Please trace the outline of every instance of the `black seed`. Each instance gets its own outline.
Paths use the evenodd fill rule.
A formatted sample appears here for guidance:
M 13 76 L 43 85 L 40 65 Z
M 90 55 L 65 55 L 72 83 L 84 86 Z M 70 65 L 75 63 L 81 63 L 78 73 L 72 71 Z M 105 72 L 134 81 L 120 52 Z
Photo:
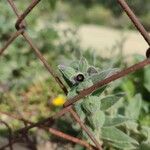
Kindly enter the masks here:
M 150 58 L 150 48 L 148 48 L 148 50 L 146 52 L 146 57 L 149 58 Z
M 84 75 L 83 74 L 79 74 L 76 76 L 76 80 L 80 82 L 82 82 L 84 79 Z

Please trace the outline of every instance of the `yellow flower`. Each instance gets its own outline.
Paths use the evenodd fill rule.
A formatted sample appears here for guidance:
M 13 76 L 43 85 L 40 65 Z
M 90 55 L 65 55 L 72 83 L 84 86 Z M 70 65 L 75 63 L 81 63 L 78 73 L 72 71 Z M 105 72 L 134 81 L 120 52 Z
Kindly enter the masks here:
M 61 106 L 65 103 L 66 99 L 65 96 L 61 95 L 58 95 L 57 97 L 52 100 L 52 104 L 55 106 Z

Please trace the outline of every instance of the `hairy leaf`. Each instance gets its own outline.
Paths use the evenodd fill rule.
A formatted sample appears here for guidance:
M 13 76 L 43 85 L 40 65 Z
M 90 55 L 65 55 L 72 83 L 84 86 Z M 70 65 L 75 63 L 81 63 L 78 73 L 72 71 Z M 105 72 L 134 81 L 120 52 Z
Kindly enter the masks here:
M 93 85 L 92 81 L 90 80 L 86 80 L 80 83 L 79 84 L 77 87 L 77 92 L 79 92 L 85 89 L 86 88 L 87 88 Z
M 97 83 L 97 82 L 102 80 L 111 75 L 115 73 L 118 69 L 114 68 L 115 69 L 109 69 L 102 71 L 97 74 L 95 74 L 89 78 L 91 79 L 93 83 Z
M 74 61 L 70 64 L 70 68 L 71 66 L 74 70 L 79 71 L 79 61 Z
M 113 106 L 115 104 L 120 100 L 121 96 L 113 95 L 112 96 L 108 96 L 103 98 L 102 100 L 101 98 L 101 110 L 106 110 Z
M 107 86 L 108 85 L 104 86 L 100 88 L 92 93 L 93 96 L 100 96 L 105 90 Z
M 122 116 L 113 117 L 107 116 L 106 115 L 105 120 L 104 126 L 106 127 L 113 126 L 117 126 L 126 122 L 130 119 Z
M 105 121 L 105 115 L 103 111 L 99 111 L 95 112 L 95 113 L 90 115 L 90 116 L 87 117 L 90 124 L 91 127 L 92 125 L 92 128 L 97 130 L 101 128 L 103 125 Z
M 83 57 L 82 57 L 79 63 L 79 71 L 80 71 L 84 73 L 86 73 L 88 68 L 88 64 L 87 60 Z
M 60 71 L 67 79 L 71 80 L 72 77 L 76 74 L 75 70 L 71 67 L 66 66 L 62 65 L 59 65 L 58 67 Z
M 95 96 L 90 96 L 88 97 L 83 101 L 82 106 L 86 112 L 90 114 L 96 112 L 100 110 L 100 104 L 101 106 L 100 98 Z
M 75 74 L 76 73 L 74 69 L 70 67 L 62 66 L 64 65 L 59 65 L 58 67 L 60 71 L 61 72 L 64 79 L 69 87 L 71 87 L 75 84 L 75 80 L 74 82 L 73 77 Z
M 133 144 L 129 143 L 122 143 L 114 142 L 110 144 L 113 146 L 113 147 L 125 150 L 132 150 L 136 148 Z
M 101 134 L 101 138 L 105 140 L 117 143 L 126 143 L 137 144 L 138 146 L 138 142 L 134 139 L 129 136 L 120 130 L 114 127 L 102 127 Z
M 134 119 L 138 119 L 141 109 L 142 103 L 142 99 L 140 94 L 136 94 L 138 95 L 135 95 L 135 97 L 132 97 L 134 98 L 130 100 L 129 104 L 126 109 L 126 113 L 125 111 L 126 116 L 131 118 Z

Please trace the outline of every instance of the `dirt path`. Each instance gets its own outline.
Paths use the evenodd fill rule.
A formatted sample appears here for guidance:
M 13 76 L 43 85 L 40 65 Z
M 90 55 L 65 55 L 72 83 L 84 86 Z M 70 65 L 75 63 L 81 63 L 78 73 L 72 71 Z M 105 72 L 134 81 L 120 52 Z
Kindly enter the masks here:
M 107 27 L 92 25 L 83 25 L 79 27 L 78 34 L 81 40 L 81 46 L 84 48 L 89 48 L 89 47 L 94 49 L 99 53 L 104 56 L 107 55 L 107 57 L 110 53 L 110 51 L 108 51 L 118 44 L 116 43 L 119 42 L 119 44 L 121 40 L 125 38 L 124 44 L 123 47 L 123 54 L 125 55 L 132 54 L 136 54 L 134 53 L 145 55 L 145 52 L 148 47 L 147 43 L 145 41 L 139 32 L 130 30 L 120 30 Z M 62 29 L 67 28 L 71 26 L 72 28 L 72 25 L 70 25 L 67 23 L 63 23 L 59 24 L 57 29 Z
M 123 51 L 124 55 L 137 53 L 140 54 L 145 55 L 145 51 L 148 47 L 147 43 L 145 41 L 142 36 L 138 32 L 134 31 L 120 31 L 120 30 L 103 27 L 92 25 L 84 25 L 79 28 L 79 35 L 81 39 L 81 45 L 84 47 L 90 47 L 95 49 L 99 52 L 103 53 L 104 55 L 109 53 L 109 51 L 108 50 L 115 46 L 117 42 L 123 40 L 121 39 L 125 38 L 125 42 L 123 47 Z

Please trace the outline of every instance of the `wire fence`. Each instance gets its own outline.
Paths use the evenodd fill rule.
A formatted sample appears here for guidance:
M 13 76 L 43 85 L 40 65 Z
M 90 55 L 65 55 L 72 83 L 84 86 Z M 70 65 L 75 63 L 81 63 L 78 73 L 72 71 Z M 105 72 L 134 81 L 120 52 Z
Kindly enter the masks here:
M 84 123 L 80 120 L 80 116 L 74 111 L 73 107 L 75 102 L 79 101 L 81 99 L 90 94 L 97 89 L 111 82 L 116 80 L 145 67 L 145 66 L 150 64 L 150 48 L 148 48 L 145 52 L 147 58 L 143 61 L 133 65 L 132 66 L 121 71 L 103 80 L 98 82 L 90 87 L 87 88 L 82 91 L 76 96 L 66 101 L 62 110 L 61 110 L 53 116 L 48 118 L 46 118 L 41 121 L 34 123 L 19 116 L 15 116 L 11 114 L 4 112 L 0 112 L 2 114 L 4 114 L 13 119 L 19 120 L 19 121 L 23 122 L 25 127 L 22 128 L 14 132 L 12 130 L 9 125 L 5 122 L 1 120 L 0 119 L 0 124 L 4 125 L 8 128 L 9 134 L 8 140 L 8 144 L 4 145 L 5 146 L 0 147 L 0 150 L 2 150 L 8 147 L 12 150 L 13 150 L 13 144 L 18 142 L 21 141 L 25 141 L 29 143 L 30 144 L 32 149 L 35 149 L 31 142 L 29 137 L 28 134 L 31 129 L 37 127 L 49 132 L 54 135 L 65 139 L 74 143 L 77 143 L 87 148 L 88 149 L 95 149 L 102 150 L 102 146 L 88 129 Z M 17 16 L 17 20 L 15 26 L 15 27 L 17 31 L 11 35 L 11 36 L 6 42 L 4 46 L 0 50 L 0 55 L 4 54 L 3 53 L 13 41 L 17 39 L 17 37 L 22 36 L 23 36 L 25 41 L 29 44 L 35 53 L 36 55 L 43 64 L 47 70 L 52 76 L 59 85 L 62 90 L 63 90 L 66 95 L 67 93 L 67 89 L 59 77 L 48 63 L 41 53 L 37 46 L 36 46 L 26 31 L 27 26 L 26 25 L 25 19 L 41 0 L 32 0 L 28 7 L 26 9 L 22 14 L 19 14 L 18 9 L 15 4 L 13 0 L 7 0 L 7 1 L 16 15 Z M 93 146 L 89 144 L 85 141 L 69 135 L 59 131 L 53 128 L 52 127 L 56 119 L 62 116 L 67 113 L 70 113 L 71 115 L 74 119 L 88 135 L 95 145 L 96 146 Z M 126 2 L 125 0 L 117 0 L 118 3 L 126 13 L 137 29 L 141 34 L 149 46 L 150 46 L 150 37 L 148 33 L 134 13 Z

